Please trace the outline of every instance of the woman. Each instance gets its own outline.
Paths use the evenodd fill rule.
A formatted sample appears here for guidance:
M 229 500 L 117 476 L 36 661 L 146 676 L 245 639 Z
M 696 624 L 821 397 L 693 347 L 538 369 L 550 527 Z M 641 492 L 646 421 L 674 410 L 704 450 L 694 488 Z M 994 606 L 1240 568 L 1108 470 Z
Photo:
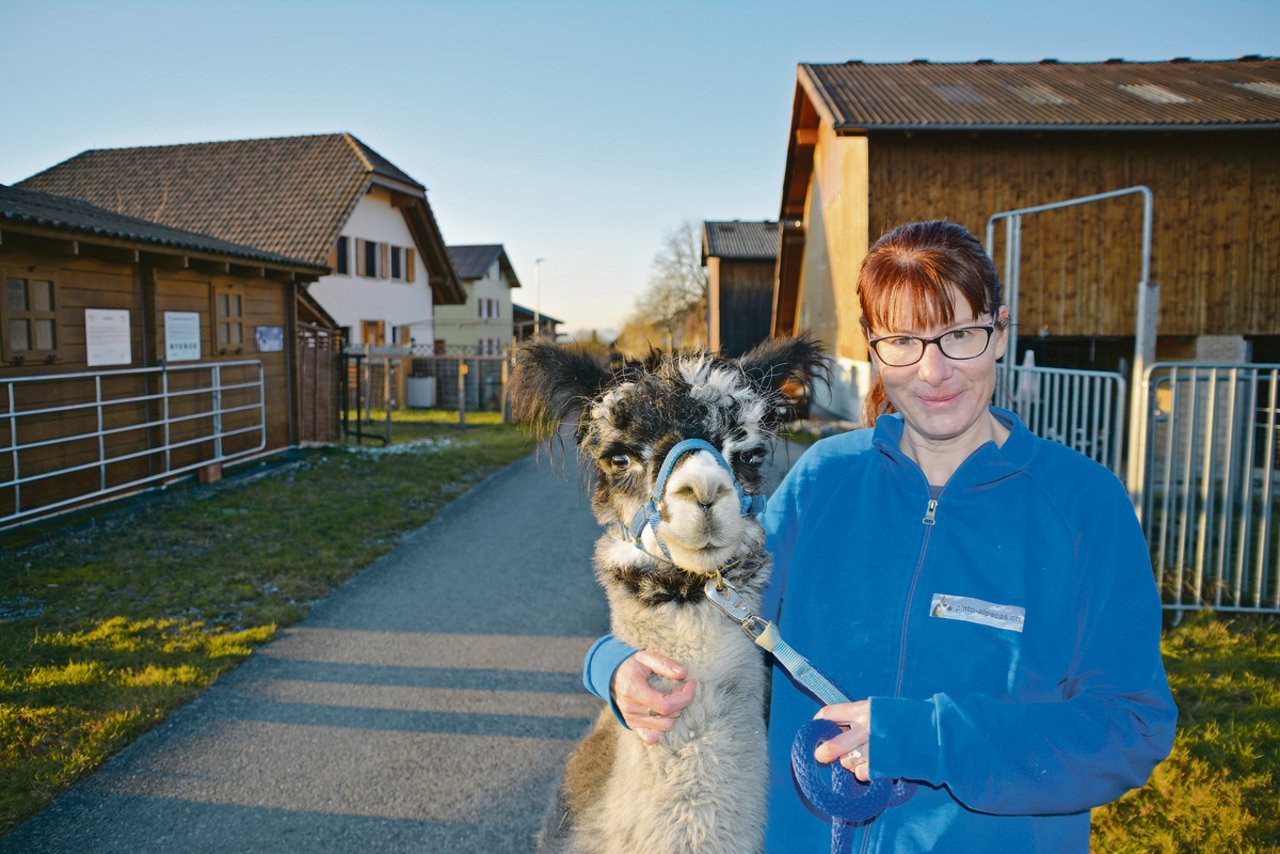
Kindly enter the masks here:
M 790 643 L 859 702 L 824 707 L 815 714 L 845 728 L 815 751 L 817 762 L 840 762 L 861 778 L 903 778 L 921 782 L 913 798 L 855 830 L 855 851 L 1088 851 L 1090 810 L 1140 785 L 1172 746 L 1176 714 L 1159 654 L 1160 610 L 1144 539 L 1124 489 L 1111 473 L 1070 449 L 1032 436 L 1013 413 L 989 405 L 1009 320 L 993 265 L 974 236 L 958 224 L 936 221 L 903 225 L 877 240 L 864 261 L 857 285 L 864 328 L 878 379 L 865 404 L 872 427 L 816 443 L 793 468 L 769 503 L 765 524 L 775 565 L 764 609 Z M 775 667 L 770 708 L 769 851 L 826 851 L 831 824 L 805 806 L 787 770 L 793 734 L 814 714 L 817 703 Z M 584 679 L 596 694 L 613 695 L 616 711 L 649 744 L 660 738 L 697 688 L 690 681 L 666 696 L 647 686 L 649 672 L 683 679 L 683 667 L 649 651 L 634 653 L 606 639 L 589 654 Z

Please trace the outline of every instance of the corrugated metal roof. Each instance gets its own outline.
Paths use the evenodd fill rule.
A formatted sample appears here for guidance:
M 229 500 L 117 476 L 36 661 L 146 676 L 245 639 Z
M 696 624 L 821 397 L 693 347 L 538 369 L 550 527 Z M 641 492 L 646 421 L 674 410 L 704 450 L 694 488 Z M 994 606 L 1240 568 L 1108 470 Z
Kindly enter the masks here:
M 1067 63 L 1047 60 L 1037 63 L 871 63 L 801 64 L 800 81 L 836 130 L 879 129 L 1187 129 L 1280 127 L 1280 58 L 1249 58 L 1225 61 L 1203 61 Z
M 0 185 L 0 222 L 8 222 L 81 235 L 215 255 L 259 265 L 310 269 L 321 275 L 328 273 L 328 267 L 237 244 L 210 236 L 187 231 L 108 211 L 78 199 Z
M 374 175 L 382 177 L 420 193 L 423 187 L 350 134 L 331 134 L 86 151 L 18 183 L 23 188 L 83 199 L 108 210 L 319 263 L 326 261 L 334 240 Z
M 704 222 L 704 257 L 716 257 L 730 259 L 773 259 L 777 257 L 779 238 L 779 225 L 777 221 L 708 221 Z

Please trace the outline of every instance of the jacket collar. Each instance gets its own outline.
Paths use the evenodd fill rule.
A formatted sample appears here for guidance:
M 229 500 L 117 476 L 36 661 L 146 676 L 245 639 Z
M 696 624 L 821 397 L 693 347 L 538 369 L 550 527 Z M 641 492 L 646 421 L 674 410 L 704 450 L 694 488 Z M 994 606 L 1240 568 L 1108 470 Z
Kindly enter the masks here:
M 990 413 L 1011 432 L 1002 447 L 990 440 L 977 448 L 958 468 L 946 485 L 947 492 L 952 492 L 994 482 L 1011 476 L 1025 468 L 1030 461 L 1040 440 L 1026 428 L 1016 414 L 1004 408 L 989 406 Z M 900 441 L 904 430 L 901 415 L 894 414 L 878 417 L 872 439 L 874 445 L 891 463 L 892 469 L 900 473 L 904 481 L 927 494 L 929 484 L 917 464 L 900 450 Z

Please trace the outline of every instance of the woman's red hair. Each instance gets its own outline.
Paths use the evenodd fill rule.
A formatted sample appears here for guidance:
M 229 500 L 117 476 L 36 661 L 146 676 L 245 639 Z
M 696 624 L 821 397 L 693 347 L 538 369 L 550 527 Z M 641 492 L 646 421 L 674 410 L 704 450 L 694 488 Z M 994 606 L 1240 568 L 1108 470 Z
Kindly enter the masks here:
M 993 263 L 975 236 L 962 225 L 943 220 L 903 224 L 880 237 L 863 260 L 857 286 L 864 331 L 887 332 L 905 323 L 917 329 L 952 325 L 955 317 L 954 294 L 958 292 L 976 317 L 989 313 L 994 319 L 1001 304 L 999 279 Z M 894 411 L 886 396 L 881 378 L 877 375 L 863 405 L 864 416 L 868 424 L 874 424 L 879 416 Z

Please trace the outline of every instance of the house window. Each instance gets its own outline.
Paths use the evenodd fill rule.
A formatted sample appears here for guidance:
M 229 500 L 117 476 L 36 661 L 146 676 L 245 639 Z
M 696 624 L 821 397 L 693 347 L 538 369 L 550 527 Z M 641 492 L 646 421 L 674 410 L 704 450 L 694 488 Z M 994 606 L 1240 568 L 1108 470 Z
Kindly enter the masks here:
M 244 340 L 244 299 L 243 290 L 237 286 L 218 286 L 214 293 L 214 319 L 217 350 L 218 354 L 238 353 L 242 352 Z
M 373 241 L 364 241 L 364 269 L 361 274 L 368 277 L 377 277 L 378 271 L 379 243 Z
M 0 305 L 0 317 L 2 321 L 3 360 L 20 364 L 32 360 L 52 362 L 59 358 L 59 342 L 56 307 L 56 283 L 54 277 L 47 272 L 5 270 L 3 301 Z
M 403 276 L 402 255 L 403 251 L 401 247 L 395 246 L 391 246 L 389 250 L 390 256 L 390 278 L 397 280 L 402 280 Z
M 335 269 L 338 274 L 350 275 L 350 239 L 345 236 L 339 236 L 337 240 L 336 249 Z
M 366 320 L 361 322 L 362 336 L 362 343 L 370 345 L 381 345 L 386 343 L 385 334 L 385 321 L 376 321 Z

